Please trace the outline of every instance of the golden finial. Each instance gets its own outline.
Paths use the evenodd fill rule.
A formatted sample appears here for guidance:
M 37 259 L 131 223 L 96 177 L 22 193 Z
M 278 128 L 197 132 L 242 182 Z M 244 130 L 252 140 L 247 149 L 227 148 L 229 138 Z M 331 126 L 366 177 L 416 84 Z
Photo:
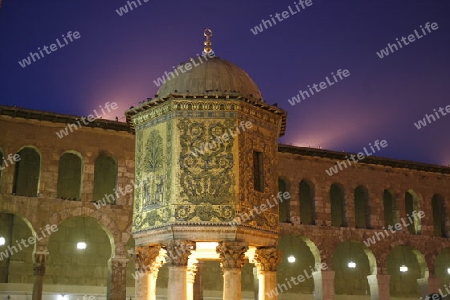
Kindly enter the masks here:
M 204 36 L 206 37 L 206 41 L 204 43 L 205 46 L 204 49 L 205 54 L 209 54 L 212 50 L 211 46 L 211 42 L 210 38 L 212 35 L 212 30 L 208 28 L 204 30 Z

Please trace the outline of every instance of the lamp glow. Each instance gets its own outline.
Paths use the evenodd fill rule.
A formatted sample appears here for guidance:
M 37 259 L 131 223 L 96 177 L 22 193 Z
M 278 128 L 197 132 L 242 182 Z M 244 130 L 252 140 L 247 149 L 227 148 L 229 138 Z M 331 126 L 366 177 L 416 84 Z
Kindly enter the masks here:
M 348 263 L 348 268 L 352 268 L 352 269 L 356 268 L 356 263 L 352 261 Z
M 447 268 L 447 273 L 450 274 L 450 268 Z
M 77 249 L 81 250 L 85 250 L 87 246 L 88 245 L 84 242 L 78 242 L 77 245 Z
M 292 255 L 290 255 L 287 259 L 289 263 L 294 263 L 296 260 L 296 258 Z
M 402 265 L 402 267 L 401 265 L 399 269 L 400 271 L 400 272 L 404 273 L 408 271 L 408 267 L 404 265 Z
M 5 245 L 6 241 L 4 237 L 2 236 L 0 236 L 0 246 L 1 246 Z

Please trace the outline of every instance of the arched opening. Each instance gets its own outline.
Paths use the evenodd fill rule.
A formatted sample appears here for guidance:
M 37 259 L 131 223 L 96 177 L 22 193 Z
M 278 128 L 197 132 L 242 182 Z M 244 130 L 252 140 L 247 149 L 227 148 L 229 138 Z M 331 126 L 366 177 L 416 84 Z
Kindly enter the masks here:
M 346 205 L 344 188 L 339 184 L 332 184 L 329 192 L 331 204 L 331 225 L 338 227 L 343 227 L 347 226 L 346 222 L 345 213 L 345 207 Z
M 320 254 L 315 244 L 308 239 L 294 235 L 283 235 L 280 239 L 277 248 L 282 251 L 282 260 L 279 264 L 277 270 L 278 291 L 282 292 L 280 298 L 292 299 L 288 296 L 294 297 L 298 300 L 298 294 L 312 294 L 315 287 L 313 273 L 315 270 L 316 263 L 320 263 Z M 293 276 L 295 281 L 290 281 Z
M 314 202 L 315 194 L 314 187 L 312 183 L 306 180 L 302 180 L 299 185 L 300 213 L 300 218 L 301 224 L 311 225 L 315 225 L 315 207 Z
M 421 295 L 417 279 L 425 277 L 426 266 L 423 258 L 419 252 L 410 246 L 397 246 L 389 253 L 387 261 L 387 269 L 390 276 L 390 295 L 396 297 L 415 297 L 419 298 Z
M 410 234 L 420 234 L 421 228 L 421 224 L 420 219 L 417 215 L 419 211 L 419 207 L 418 198 L 415 192 L 411 190 L 410 190 L 405 193 L 405 210 L 407 215 L 409 226 L 408 224 L 407 228 Z
M 370 228 L 370 216 L 369 199 L 369 195 L 367 189 L 363 186 L 359 186 L 355 189 L 354 194 L 355 216 L 355 224 L 356 228 Z
M 48 259 L 46 265 L 46 272 L 44 280 L 44 284 L 57 285 L 59 290 L 69 293 L 77 293 L 78 291 L 70 286 L 90 286 L 101 294 L 106 294 L 107 281 L 109 272 L 108 265 L 108 261 L 112 255 L 112 248 L 110 236 L 96 219 L 84 217 L 79 217 L 69 218 L 58 225 L 58 230 L 50 236 L 48 247 L 49 253 Z M 82 242 L 85 246 L 84 250 Z
M 432 201 L 433 224 L 434 228 L 434 235 L 440 237 L 447 237 L 446 232 L 445 223 L 446 225 L 446 214 L 444 202 L 444 198 L 440 195 L 437 194 L 433 196 Z
M 118 170 L 116 161 L 111 157 L 100 153 L 95 162 L 94 179 L 94 191 L 93 200 L 96 201 L 100 200 L 104 198 L 108 200 L 108 204 L 115 204 L 115 200 L 117 200 L 115 195 L 115 191 L 117 180 L 117 174 Z M 110 201 L 109 199 L 113 199 L 114 197 L 114 201 Z
M 82 167 L 82 163 L 81 159 L 78 155 L 71 153 L 64 153 L 60 158 L 59 163 L 58 174 L 57 193 L 57 197 L 60 198 L 70 200 L 81 200 L 81 189 Z
M 446 291 L 446 289 L 444 288 L 450 289 L 449 285 L 450 279 L 450 248 L 445 248 L 440 251 L 435 260 L 434 264 L 435 272 L 435 276 L 440 279 L 440 287 L 442 291 Z M 436 292 L 438 291 L 434 291 L 432 292 Z
M 283 197 L 283 201 L 281 202 L 280 200 L 279 205 L 279 221 L 282 222 L 290 222 L 290 200 Z M 278 184 L 279 192 L 285 193 L 284 192 L 289 192 L 289 186 L 287 180 L 283 179 L 284 178 L 279 178 L 278 180 Z
M 29 239 L 34 237 L 33 231 L 28 221 L 23 219 L 19 216 L 10 213 L 2 212 L 0 216 L 0 291 L 8 290 L 1 284 L 15 283 L 30 284 L 34 283 L 33 264 L 32 254 L 35 246 L 29 242 Z
M 335 250 L 333 256 L 333 269 L 335 272 L 335 291 L 336 295 L 359 295 L 361 299 L 370 299 L 370 288 L 367 276 L 372 274 L 376 266 L 371 266 L 371 262 L 366 252 L 367 248 L 359 242 L 355 241 L 347 241 L 338 245 Z
M 13 194 L 21 196 L 36 197 L 38 194 L 38 189 L 40 177 L 40 156 L 38 152 L 34 149 L 30 147 L 26 147 L 19 151 L 18 153 L 20 160 L 16 162 L 15 167 L 15 172 L 13 186 Z
M 390 189 L 385 189 L 383 193 L 383 200 L 384 220 L 385 228 L 389 228 L 390 226 L 394 227 L 395 224 L 399 221 L 397 200 L 396 199 L 394 192 Z

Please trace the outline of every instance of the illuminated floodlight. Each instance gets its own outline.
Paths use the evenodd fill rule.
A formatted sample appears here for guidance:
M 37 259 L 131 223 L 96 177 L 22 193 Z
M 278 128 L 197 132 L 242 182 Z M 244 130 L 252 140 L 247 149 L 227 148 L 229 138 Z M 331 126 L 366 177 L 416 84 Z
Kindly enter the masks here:
M 399 269 L 400 271 L 400 272 L 404 273 L 408 271 L 408 267 L 404 265 L 402 265 L 402 267 L 401 265 Z
M 4 246 L 6 243 L 6 241 L 4 237 L 2 236 L 0 236 L 0 246 Z
M 88 245 L 84 242 L 78 242 L 77 245 L 77 249 L 81 250 L 85 250 L 87 246 Z
M 348 268 L 352 268 L 352 269 L 356 268 L 356 263 L 352 261 L 348 263 Z
M 294 263 L 296 260 L 296 258 L 292 255 L 290 255 L 287 259 L 289 263 Z
M 450 268 L 447 268 L 447 273 L 450 274 Z

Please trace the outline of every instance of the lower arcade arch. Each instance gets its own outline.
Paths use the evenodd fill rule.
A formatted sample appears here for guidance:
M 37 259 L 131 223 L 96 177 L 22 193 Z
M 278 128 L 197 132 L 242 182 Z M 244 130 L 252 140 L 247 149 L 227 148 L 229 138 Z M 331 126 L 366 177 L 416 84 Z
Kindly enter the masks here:
M 421 297 L 421 289 L 418 279 L 428 279 L 428 270 L 424 256 L 419 251 L 408 245 L 401 245 L 393 248 L 390 252 L 387 259 L 387 271 L 390 276 L 390 295 L 394 297 Z
M 356 241 L 346 241 L 338 244 L 334 252 L 332 262 L 335 275 L 335 279 L 334 283 L 336 295 L 366 295 L 367 299 L 370 299 L 371 289 L 368 279 L 368 275 L 376 275 L 377 269 L 375 258 L 371 250 L 360 242 Z
M 106 293 L 106 289 L 109 271 L 108 262 L 112 254 L 112 249 L 109 235 L 96 219 L 89 217 L 82 216 L 69 218 L 65 220 L 58 225 L 58 230 L 50 238 L 48 246 L 49 256 L 46 265 L 46 274 L 44 278 L 44 284 L 58 285 L 62 293 L 78 293 L 78 286 L 89 286 L 93 294 L 102 294 Z

